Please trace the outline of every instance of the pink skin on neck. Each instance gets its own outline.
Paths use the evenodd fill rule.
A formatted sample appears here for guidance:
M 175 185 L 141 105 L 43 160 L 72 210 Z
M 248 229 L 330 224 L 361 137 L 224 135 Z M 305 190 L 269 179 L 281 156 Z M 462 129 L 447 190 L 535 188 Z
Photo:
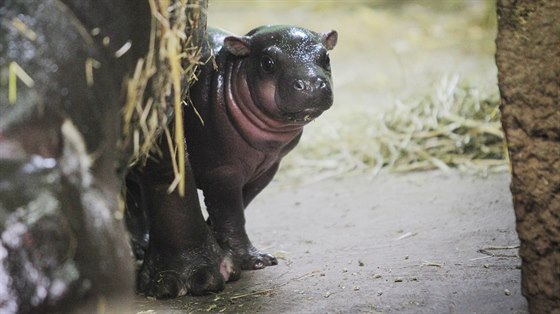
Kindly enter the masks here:
M 279 148 L 288 143 L 301 133 L 304 124 L 300 123 L 286 122 L 279 119 L 280 114 L 276 102 L 276 87 L 272 82 L 267 84 L 253 95 L 248 85 L 246 72 L 243 67 L 243 61 L 237 61 L 226 71 L 225 82 L 225 101 L 230 120 L 242 137 L 252 146 L 257 149 L 270 148 L 271 143 L 275 143 Z

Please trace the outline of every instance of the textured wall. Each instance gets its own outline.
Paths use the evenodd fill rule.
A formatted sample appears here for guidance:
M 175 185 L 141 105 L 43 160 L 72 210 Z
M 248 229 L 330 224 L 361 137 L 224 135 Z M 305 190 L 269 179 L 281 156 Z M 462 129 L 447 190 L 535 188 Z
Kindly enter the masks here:
M 512 179 L 511 188 L 517 220 L 517 229 L 521 242 L 520 254 L 522 258 L 522 283 L 524 295 L 528 298 L 531 313 L 560 313 L 560 103 L 559 99 L 560 79 L 560 0 L 498 0 L 498 28 L 496 61 L 499 69 L 499 86 L 501 94 L 502 121 L 507 139 L 512 168 Z

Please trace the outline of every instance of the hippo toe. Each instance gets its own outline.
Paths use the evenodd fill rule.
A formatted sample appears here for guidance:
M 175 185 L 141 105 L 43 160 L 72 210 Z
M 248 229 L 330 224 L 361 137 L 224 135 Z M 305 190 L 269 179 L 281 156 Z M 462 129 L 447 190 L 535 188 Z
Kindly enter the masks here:
M 258 251 L 257 249 L 253 247 L 252 250 L 242 257 L 243 259 L 240 267 L 244 270 L 252 270 L 261 269 L 267 266 L 272 266 L 278 264 L 277 258 L 270 254 Z

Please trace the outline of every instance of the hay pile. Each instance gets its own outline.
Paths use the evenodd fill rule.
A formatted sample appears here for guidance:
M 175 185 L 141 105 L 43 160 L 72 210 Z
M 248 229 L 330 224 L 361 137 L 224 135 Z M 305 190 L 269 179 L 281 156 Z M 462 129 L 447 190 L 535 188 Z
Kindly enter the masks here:
M 370 172 L 375 175 L 383 168 L 398 172 L 420 170 L 457 168 L 462 171 L 481 173 L 507 170 L 507 159 L 503 133 L 501 129 L 498 105 L 499 99 L 497 91 L 485 94 L 474 88 L 461 84 L 458 76 L 443 77 L 435 86 L 433 92 L 419 100 L 404 102 L 397 100 L 391 108 L 380 112 L 369 108 L 341 112 L 328 123 L 310 126 L 318 129 L 306 133 L 297 153 L 287 158 L 283 168 L 283 176 L 293 179 L 301 179 L 302 174 L 314 174 L 316 177 L 304 179 L 313 181 L 357 170 Z
M 197 43 L 196 33 L 198 28 L 203 27 L 202 19 L 203 11 L 201 0 L 149 0 L 152 15 L 150 45 L 149 50 L 146 57 L 138 60 L 134 73 L 127 81 L 126 102 L 123 110 L 124 122 L 123 132 L 124 136 L 123 144 L 132 146 L 133 154 L 130 164 L 144 161 L 151 154 L 159 153 L 156 142 L 161 133 L 165 132 L 169 148 L 172 153 L 173 164 L 175 179 L 171 184 L 169 190 L 171 191 L 178 187 L 180 195 L 184 194 L 185 151 L 182 109 L 186 91 L 181 83 L 190 82 L 194 79 L 195 66 L 200 62 L 200 49 Z M 169 119 L 174 116 L 174 133 L 172 136 L 168 127 Z

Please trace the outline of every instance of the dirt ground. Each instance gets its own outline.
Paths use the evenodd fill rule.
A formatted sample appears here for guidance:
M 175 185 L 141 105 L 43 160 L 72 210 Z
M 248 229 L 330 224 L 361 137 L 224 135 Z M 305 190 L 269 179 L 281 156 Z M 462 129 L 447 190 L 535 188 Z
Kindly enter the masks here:
M 510 176 L 504 173 L 483 177 L 435 171 L 402 175 L 382 174 L 374 178 L 361 175 L 329 180 L 298 187 L 275 184 L 258 197 L 247 212 L 248 231 L 255 244 L 280 258 L 278 266 L 244 273 L 240 281 L 229 284 L 224 292 L 206 297 L 186 297 L 169 301 L 137 299 L 137 311 L 145 313 L 333 313 L 527 313 L 527 304 L 520 292 L 520 260 L 517 254 L 518 239 L 515 230 L 514 217 L 509 189 Z
M 302 162 L 300 152 L 318 138 L 345 130 L 354 136 L 366 136 L 343 118 L 351 113 L 367 118 L 391 109 L 396 100 L 410 100 L 432 93 L 434 83 L 447 76 L 458 75 L 463 82 L 484 92 L 497 92 L 494 56 L 494 27 L 488 24 L 487 1 L 472 0 L 463 8 L 447 8 L 443 3 L 460 2 L 424 1 L 349 1 L 343 6 L 334 1 L 210 1 L 209 24 L 241 34 L 260 24 L 296 24 L 320 31 L 335 29 L 339 32 L 339 43 L 331 55 L 335 89 L 335 105 L 307 128 L 301 144 L 283 163 L 299 165 L 281 170 L 279 176 L 249 207 L 246 214 L 249 235 L 256 246 L 278 256 L 280 265 L 259 271 L 245 272 L 240 281 L 228 284 L 224 292 L 206 297 L 188 297 L 167 301 L 147 300 L 138 296 L 136 304 L 137 311 L 145 313 L 373 313 L 527 313 L 527 304 L 520 292 L 520 260 L 517 254 L 518 241 L 509 189 L 510 176 L 506 173 L 492 174 L 486 177 L 439 171 L 403 174 L 384 172 L 377 176 L 365 169 L 353 174 L 341 174 L 339 160 L 326 160 L 335 164 L 332 173 L 314 173 L 315 165 L 323 161 L 323 157 Z M 295 184 L 293 177 L 297 177 L 305 183 Z

